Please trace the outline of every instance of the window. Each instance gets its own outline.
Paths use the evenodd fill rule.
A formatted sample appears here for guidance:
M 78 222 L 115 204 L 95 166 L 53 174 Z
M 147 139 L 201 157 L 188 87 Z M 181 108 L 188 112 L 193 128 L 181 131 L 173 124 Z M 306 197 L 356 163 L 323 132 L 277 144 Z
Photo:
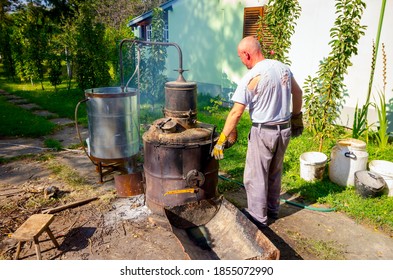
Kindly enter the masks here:
M 244 8 L 244 12 L 243 33 L 243 37 L 252 36 L 257 36 L 257 30 L 259 26 L 259 20 L 263 15 L 263 7 L 246 7 L 248 8 Z
M 146 41 L 151 41 L 152 35 L 152 25 L 150 24 L 146 26 Z
M 259 7 L 248 7 L 244 8 L 244 14 L 243 33 L 243 37 L 252 36 L 258 36 L 258 39 L 263 39 L 263 46 L 261 47 L 265 48 L 271 45 L 273 41 L 273 39 L 266 26 L 262 25 L 262 34 L 258 34 L 258 32 L 257 32 L 260 27 L 260 18 L 264 16 L 265 8 L 261 6 Z
M 163 41 L 164 42 L 169 42 L 169 34 L 168 23 L 165 23 L 163 35 L 164 36 Z

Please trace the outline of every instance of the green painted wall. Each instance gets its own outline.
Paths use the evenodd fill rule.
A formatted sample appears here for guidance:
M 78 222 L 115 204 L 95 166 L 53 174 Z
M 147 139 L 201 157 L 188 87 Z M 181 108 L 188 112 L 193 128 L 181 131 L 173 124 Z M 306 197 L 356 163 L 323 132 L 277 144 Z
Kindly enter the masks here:
M 168 14 L 169 22 L 169 40 L 178 44 L 182 50 L 183 54 L 183 68 L 190 70 L 183 74 L 187 81 L 194 81 L 205 84 L 216 85 L 215 89 L 211 85 L 208 90 L 207 87 L 199 86 L 199 92 L 204 91 L 210 91 L 211 94 L 217 94 L 221 90 L 220 87 L 235 87 L 234 81 L 228 79 L 227 77 L 238 77 L 246 71 L 245 67 L 241 63 L 237 54 L 237 44 L 242 37 L 243 23 L 243 9 L 244 5 L 239 1 L 231 1 L 215 0 L 182 0 L 174 3 L 173 8 Z M 178 56 L 176 50 L 173 48 L 168 50 L 168 67 L 170 80 L 174 79 L 177 74 L 171 70 L 178 68 Z

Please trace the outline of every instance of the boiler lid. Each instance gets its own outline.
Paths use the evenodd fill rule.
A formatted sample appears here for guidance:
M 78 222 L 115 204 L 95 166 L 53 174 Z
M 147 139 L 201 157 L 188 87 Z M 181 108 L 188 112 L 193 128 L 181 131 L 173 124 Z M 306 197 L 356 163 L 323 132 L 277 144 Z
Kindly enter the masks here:
M 204 144 L 211 141 L 212 137 L 213 130 L 201 124 L 197 124 L 196 127 L 185 129 L 178 129 L 174 132 L 170 133 L 167 133 L 160 128 L 159 124 L 160 124 L 166 119 L 158 119 L 151 125 L 148 131 L 143 134 L 143 140 L 146 142 L 155 142 L 159 144 L 170 144 L 168 145 L 177 144 Z
M 196 82 L 184 82 L 173 81 L 165 83 L 165 87 L 168 88 L 188 88 L 192 87 L 192 88 L 196 87 Z

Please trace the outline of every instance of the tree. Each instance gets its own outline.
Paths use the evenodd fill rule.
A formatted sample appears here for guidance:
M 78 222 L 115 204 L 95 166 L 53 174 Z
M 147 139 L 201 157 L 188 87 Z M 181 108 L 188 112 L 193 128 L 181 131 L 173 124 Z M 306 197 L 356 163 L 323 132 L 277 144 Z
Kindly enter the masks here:
M 61 74 L 60 69 L 63 61 L 66 60 L 69 89 L 71 84 L 71 79 L 75 76 L 78 86 L 83 89 L 105 85 L 111 83 L 111 77 L 109 73 L 113 73 L 113 79 L 117 80 L 118 60 L 118 45 L 121 39 L 133 37 L 127 24 L 130 18 L 141 14 L 166 1 L 157 0 L 17 0 L 0 0 L 0 58 L 4 64 L 5 73 L 10 77 L 14 76 L 23 81 L 40 81 L 43 89 L 43 78 L 48 73 L 50 81 L 55 87 L 61 82 Z
M 11 20 L 5 20 L 0 22 L 0 59 L 3 63 L 3 67 L 5 74 L 8 78 L 15 79 L 16 72 L 15 69 L 15 64 L 12 55 L 12 44 L 11 40 L 12 28 Z
M 76 46 L 75 53 L 76 78 L 79 88 L 85 90 L 85 89 L 108 85 L 110 81 L 109 68 L 107 63 L 108 57 L 108 50 L 104 40 L 105 30 L 104 26 L 100 23 L 96 23 L 94 20 L 96 15 L 89 0 L 87 1 L 79 7 L 78 14 L 75 23 Z
M 12 45 L 11 38 L 13 30 L 13 26 L 14 24 L 12 18 L 8 13 L 16 9 L 18 1 L 10 0 L 0 0 L 0 57 L 3 63 L 4 71 L 6 76 L 14 80 L 16 73 L 14 60 L 12 56 Z
M 34 5 L 29 2 L 25 8 L 14 15 L 15 24 L 14 33 L 14 43 L 19 45 L 15 48 L 15 58 L 17 61 L 17 67 L 16 67 L 18 76 L 23 80 L 30 80 L 32 84 L 36 78 L 40 81 L 42 89 L 44 89 L 43 84 L 44 75 L 46 70 L 44 66 L 44 63 L 47 58 L 48 52 L 48 39 L 50 35 L 50 24 L 48 19 L 45 14 L 43 7 Z
M 166 47 L 158 45 L 148 45 L 150 52 L 148 54 L 146 49 L 143 50 L 141 66 L 141 85 L 140 87 L 142 95 L 146 96 L 150 102 L 154 110 L 155 103 L 162 101 L 164 98 L 164 85 L 167 81 L 167 77 L 163 73 L 165 70 L 165 62 L 167 55 Z M 162 42 L 164 38 L 164 27 L 163 12 L 161 8 L 153 8 L 152 25 L 152 30 L 151 41 L 156 42 Z
M 50 40 L 49 44 L 48 67 L 49 80 L 51 84 L 55 87 L 55 91 L 57 91 L 57 85 L 60 85 L 62 81 L 62 63 L 64 56 L 62 51 L 63 49 L 62 45 L 59 40 L 61 38 L 56 34 L 52 34 L 51 40 Z

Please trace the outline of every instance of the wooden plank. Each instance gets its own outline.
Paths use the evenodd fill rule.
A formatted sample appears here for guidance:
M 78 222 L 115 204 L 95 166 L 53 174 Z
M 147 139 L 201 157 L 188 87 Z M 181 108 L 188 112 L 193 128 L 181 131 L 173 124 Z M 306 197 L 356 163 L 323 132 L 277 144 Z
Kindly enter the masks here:
M 59 212 L 69 208 L 72 208 L 86 204 L 99 198 L 97 197 L 92 197 L 94 198 L 90 198 L 74 202 L 68 204 L 53 208 L 45 210 L 42 211 L 43 214 L 51 214 Z
M 0 190 L 0 196 L 12 196 L 19 193 L 24 192 L 24 190 L 16 189 L 9 189 L 5 190 Z

